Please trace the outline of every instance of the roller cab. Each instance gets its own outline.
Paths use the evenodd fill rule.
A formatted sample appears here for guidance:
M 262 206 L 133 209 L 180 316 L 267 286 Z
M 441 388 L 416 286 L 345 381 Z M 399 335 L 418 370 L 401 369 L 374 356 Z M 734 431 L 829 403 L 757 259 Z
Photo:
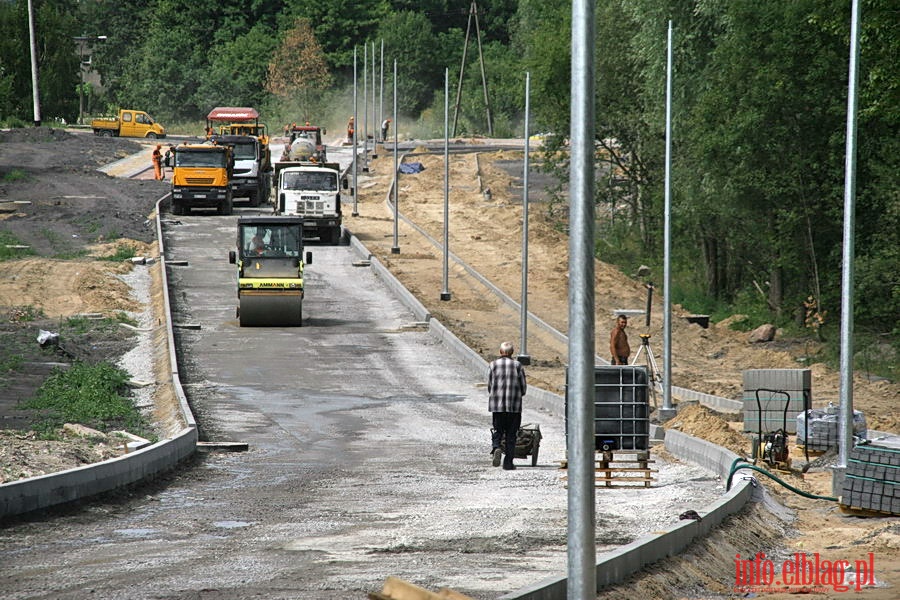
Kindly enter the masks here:
M 294 216 L 247 216 L 238 218 L 237 249 L 229 252 L 229 262 L 238 266 L 238 316 L 241 326 L 302 326 L 302 302 L 304 294 L 303 274 L 304 266 L 312 262 L 311 252 L 304 255 L 302 218 Z

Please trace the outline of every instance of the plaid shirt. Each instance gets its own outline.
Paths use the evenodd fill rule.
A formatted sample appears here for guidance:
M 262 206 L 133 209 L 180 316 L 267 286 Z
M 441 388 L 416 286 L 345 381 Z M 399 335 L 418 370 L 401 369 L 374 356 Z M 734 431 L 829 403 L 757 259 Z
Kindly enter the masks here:
M 518 413 L 522 411 L 522 398 L 525 394 L 527 389 L 524 369 L 520 363 L 509 357 L 502 356 L 490 363 L 487 384 L 489 397 L 488 412 L 513 412 Z

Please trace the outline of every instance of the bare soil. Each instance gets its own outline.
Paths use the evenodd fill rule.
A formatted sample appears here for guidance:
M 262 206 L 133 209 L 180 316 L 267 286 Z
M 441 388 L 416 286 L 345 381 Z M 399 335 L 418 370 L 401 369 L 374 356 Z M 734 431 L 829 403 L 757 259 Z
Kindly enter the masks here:
M 0 234 L 8 245 L 26 246 L 15 251 L 17 257 L 2 262 L 0 275 L 0 483 L 45 474 L 109 458 L 123 451 L 104 439 L 90 439 L 61 431 L 59 441 L 38 440 L 31 429 L 40 416 L 18 408 L 20 401 L 30 398 L 53 370 L 77 362 L 118 361 L 134 344 L 132 331 L 118 326 L 68 327 L 69 318 L 79 316 L 92 320 L 143 310 L 121 277 L 134 268 L 129 260 L 108 260 L 126 245 L 138 256 L 152 256 L 155 251 L 155 228 L 151 219 L 155 201 L 168 190 L 165 182 L 119 179 L 97 172 L 97 168 L 141 151 L 142 145 L 133 141 L 70 133 L 59 129 L 27 128 L 0 132 Z M 60 333 L 59 344 L 41 348 L 36 339 L 41 330 Z
M 59 349 L 43 350 L 34 342 L 38 329 L 52 329 L 67 317 L 84 313 L 112 314 L 135 309 L 133 300 L 116 276 L 131 265 L 99 260 L 98 255 L 115 252 L 115 244 L 136 243 L 140 253 L 153 255 L 153 202 L 167 190 L 164 182 L 113 179 L 94 169 L 140 149 L 134 142 L 39 129 L 0 132 L 0 228 L 38 254 L 4 262 L 0 279 L 0 437 L 0 482 L 58 470 L 105 458 L 84 450 L 84 440 L 63 440 L 62 446 L 39 442 L 28 432 L 30 416 L 16 409 L 17 402 L 32 393 L 49 372 L 48 363 L 110 359 L 132 347 L 127 335 L 110 333 L 99 340 L 64 339 Z M 832 503 L 806 499 L 765 483 L 797 516 L 791 524 L 776 526 L 763 511 L 729 525 L 673 563 L 654 568 L 607 597 L 696 597 L 732 593 L 721 586 L 733 558 L 725 542 L 734 536 L 758 537 L 760 546 L 781 543 L 786 551 L 816 553 L 854 561 L 874 551 L 879 581 L 900 584 L 900 526 L 895 518 L 864 519 L 842 515 Z M 345 209 L 345 224 L 439 319 L 486 359 L 492 359 L 500 340 L 519 341 L 518 311 L 497 302 L 477 281 L 451 262 L 449 277 L 450 301 L 442 301 L 442 252 L 404 223 L 399 223 L 399 254 L 393 254 L 393 215 L 385 203 L 393 168 L 388 154 L 382 152 L 359 182 L 358 218 Z M 517 156 L 512 151 L 451 156 L 450 249 L 517 301 L 521 293 L 521 184 L 501 166 Z M 772 343 L 750 344 L 747 335 L 718 322 L 705 330 L 684 320 L 690 308 L 675 306 L 673 322 L 673 384 L 730 398 L 740 398 L 742 370 L 754 368 L 796 368 L 807 364 L 812 369 L 814 406 L 838 401 L 839 375 L 821 363 L 815 343 L 778 336 Z M 568 238 L 551 224 L 540 204 L 534 205 L 529 222 L 528 309 L 560 331 L 567 332 Z M 443 238 L 443 156 L 419 155 L 425 172 L 400 176 L 400 211 L 438 240 Z M 596 348 L 605 357 L 616 310 L 645 308 L 646 290 L 643 283 L 598 260 L 596 270 Z M 870 429 L 900 432 L 900 385 L 856 376 L 853 402 L 866 416 Z M 530 325 L 527 350 L 533 361 L 528 370 L 529 383 L 562 394 L 565 382 L 566 346 Z M 670 425 L 746 454 L 751 443 L 736 426 L 700 406 L 683 410 Z M 830 472 L 818 468 L 789 477 L 792 485 L 830 496 Z M 662 310 L 657 301 L 649 330 L 655 354 L 661 358 Z M 868 598 L 895 598 L 895 588 L 876 588 L 862 592 Z M 638 317 L 629 329 L 634 350 L 644 322 Z M 30 200 L 7 211 L 3 200 Z M 837 598 L 839 593 L 812 594 L 815 598 Z M 759 593 L 758 597 L 780 598 L 784 595 Z M 23 356 L 12 369 L 11 356 Z M 28 318 L 38 308 L 42 318 Z M 481 192 L 490 187 L 490 200 Z

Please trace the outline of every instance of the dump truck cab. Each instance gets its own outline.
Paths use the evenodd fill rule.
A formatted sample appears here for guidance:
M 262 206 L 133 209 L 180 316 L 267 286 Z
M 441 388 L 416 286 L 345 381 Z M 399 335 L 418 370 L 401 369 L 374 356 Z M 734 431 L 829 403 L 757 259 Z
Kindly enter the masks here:
M 207 131 L 209 136 L 218 135 L 251 135 L 260 139 L 261 143 L 268 145 L 269 139 L 267 124 L 259 122 L 259 114 L 257 110 L 251 107 L 214 107 L 207 116 Z
M 307 240 L 315 239 L 322 243 L 339 244 L 342 234 L 342 212 L 340 191 L 342 186 L 346 187 L 347 182 L 341 178 L 340 165 L 336 163 L 324 163 L 297 161 L 276 162 L 275 168 L 276 188 L 275 212 L 279 214 L 299 216 L 303 218 L 304 234 Z
M 213 144 L 184 144 L 174 147 L 172 155 L 166 159 L 166 165 L 172 168 L 172 212 L 177 215 L 189 214 L 192 208 L 216 208 L 218 213 L 224 215 L 232 215 L 233 207 L 232 191 L 230 184 L 234 163 L 232 150 L 229 146 Z
M 231 188 L 233 197 L 248 198 L 250 206 L 258 206 L 264 201 L 268 201 L 272 185 L 271 181 L 272 171 L 268 146 L 261 143 L 258 137 L 251 135 L 221 135 L 216 138 L 217 144 L 231 147 L 234 158 L 234 166 L 231 181 Z
M 302 326 L 302 302 L 304 295 L 303 266 L 311 264 L 313 256 L 308 251 L 304 258 L 303 225 L 301 218 L 290 216 L 241 216 L 237 224 L 237 249 L 229 252 L 229 262 L 238 266 L 238 305 L 237 314 L 241 326 Z

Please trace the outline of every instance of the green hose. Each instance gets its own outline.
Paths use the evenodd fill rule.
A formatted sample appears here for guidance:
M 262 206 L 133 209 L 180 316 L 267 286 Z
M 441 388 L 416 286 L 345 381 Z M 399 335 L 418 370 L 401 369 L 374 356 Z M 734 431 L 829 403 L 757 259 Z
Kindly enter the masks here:
M 828 496 L 822 496 L 808 493 L 792 486 L 779 478 L 770 472 L 766 470 L 751 464 L 742 464 L 738 465 L 737 463 L 742 461 L 747 462 L 744 458 L 737 458 L 732 463 L 728 477 L 726 487 L 726 492 L 730 490 L 733 476 L 739 469 L 751 469 L 767 476 L 781 485 L 798 494 L 807 498 L 832 501 L 837 502 L 839 498 Z

